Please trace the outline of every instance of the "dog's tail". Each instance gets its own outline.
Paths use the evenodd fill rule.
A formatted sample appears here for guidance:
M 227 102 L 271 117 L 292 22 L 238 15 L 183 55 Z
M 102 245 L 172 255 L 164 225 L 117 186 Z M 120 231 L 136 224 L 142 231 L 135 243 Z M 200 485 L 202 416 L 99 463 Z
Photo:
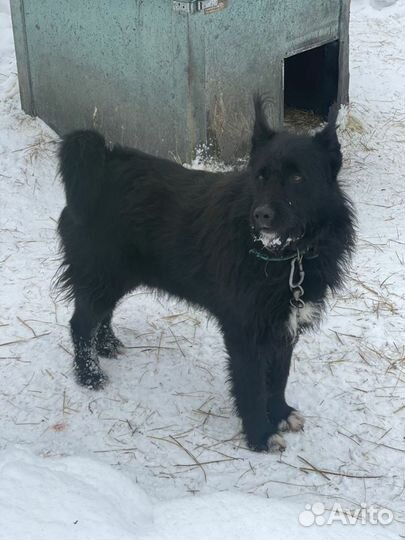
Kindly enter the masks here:
M 83 130 L 70 133 L 63 138 L 59 151 L 59 170 L 65 190 L 67 205 L 72 214 L 80 221 L 87 221 L 96 209 L 105 175 L 105 164 L 108 151 L 106 147 L 104 137 L 95 131 Z

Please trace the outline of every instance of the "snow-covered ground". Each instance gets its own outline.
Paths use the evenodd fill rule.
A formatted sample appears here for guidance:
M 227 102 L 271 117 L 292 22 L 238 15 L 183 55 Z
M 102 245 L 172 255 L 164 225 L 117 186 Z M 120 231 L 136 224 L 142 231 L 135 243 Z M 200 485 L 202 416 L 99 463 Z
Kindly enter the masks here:
M 114 319 L 117 333 L 129 348 L 118 360 L 102 360 L 111 382 L 103 392 L 93 393 L 74 384 L 71 369 L 71 345 L 67 326 L 71 308 L 55 297 L 50 285 L 58 266 L 55 225 L 65 199 L 56 175 L 55 134 L 39 120 L 28 117 L 20 109 L 8 1 L 0 0 L 0 513 L 0 540 L 184 538 L 337 538 L 345 535 L 356 538 L 395 538 L 404 531 L 405 395 L 404 325 L 405 311 L 405 0 L 353 0 L 351 22 L 351 106 L 343 114 L 340 135 L 346 161 L 341 177 L 356 205 L 359 221 L 357 252 L 346 289 L 330 302 L 330 309 L 319 333 L 303 337 L 297 347 L 288 389 L 289 400 L 306 415 L 305 433 L 287 435 L 288 449 L 282 454 L 254 454 L 246 449 L 227 389 L 223 343 L 215 325 L 203 314 L 173 300 L 163 302 L 148 291 L 137 292 L 121 304 Z M 321 524 L 306 527 L 298 522 L 300 514 L 316 502 L 324 505 L 326 518 L 336 502 L 352 514 L 367 505 L 393 513 L 392 523 L 383 527 L 377 525 Z M 308 513 L 300 521 L 310 524 Z

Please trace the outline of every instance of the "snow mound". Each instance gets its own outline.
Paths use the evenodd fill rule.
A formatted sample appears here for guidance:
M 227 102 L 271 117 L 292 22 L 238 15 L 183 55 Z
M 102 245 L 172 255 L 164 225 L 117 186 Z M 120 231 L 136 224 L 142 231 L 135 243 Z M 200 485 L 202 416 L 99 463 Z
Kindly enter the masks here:
M 121 474 L 109 467 L 94 460 L 80 457 L 46 458 L 36 457 L 26 449 L 4 451 L 0 455 L 0 540 L 63 540 L 87 540 L 92 539 L 105 540 L 118 539 L 123 540 L 135 538 L 134 531 L 140 535 L 149 527 L 152 521 L 152 507 L 143 491 Z
M 35 456 L 28 450 L 17 448 L 0 452 L 0 540 L 91 540 L 162 539 L 189 540 L 217 540 L 254 538 L 258 540 L 286 539 L 324 539 L 326 531 L 329 540 L 342 538 L 349 533 L 358 540 L 383 537 L 387 539 L 395 537 L 375 525 L 345 525 L 336 522 L 331 526 L 305 527 L 298 522 L 304 506 L 288 500 L 266 499 L 258 496 L 226 492 L 200 496 L 182 498 L 153 504 L 139 487 L 126 477 L 109 466 L 88 458 L 76 457 L 43 458 Z

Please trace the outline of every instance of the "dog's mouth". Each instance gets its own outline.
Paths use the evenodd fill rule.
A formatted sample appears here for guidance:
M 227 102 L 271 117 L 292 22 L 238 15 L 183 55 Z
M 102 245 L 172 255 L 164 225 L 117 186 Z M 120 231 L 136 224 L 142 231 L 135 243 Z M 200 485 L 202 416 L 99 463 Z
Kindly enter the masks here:
M 277 251 L 281 251 L 292 246 L 298 242 L 302 238 L 303 234 L 281 234 L 277 232 L 267 228 L 263 228 L 259 230 L 253 230 L 253 236 L 254 240 L 261 243 L 263 247 L 269 250 Z

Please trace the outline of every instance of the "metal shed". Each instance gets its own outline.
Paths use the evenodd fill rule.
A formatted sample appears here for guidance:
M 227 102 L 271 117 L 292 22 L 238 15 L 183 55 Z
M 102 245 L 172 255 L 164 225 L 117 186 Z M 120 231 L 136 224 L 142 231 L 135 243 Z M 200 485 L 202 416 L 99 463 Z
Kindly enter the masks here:
M 189 161 L 198 145 L 209 144 L 211 151 L 226 161 L 242 155 L 247 151 L 252 119 L 252 94 L 256 91 L 266 92 L 272 100 L 269 115 L 274 127 L 282 126 L 285 105 L 324 113 L 334 100 L 344 104 L 348 99 L 348 42 L 349 0 L 118 0 L 11 0 L 14 33 L 22 107 L 29 114 L 39 116 L 60 134 L 76 128 L 97 128 L 111 141 L 137 147 L 154 154 Z

